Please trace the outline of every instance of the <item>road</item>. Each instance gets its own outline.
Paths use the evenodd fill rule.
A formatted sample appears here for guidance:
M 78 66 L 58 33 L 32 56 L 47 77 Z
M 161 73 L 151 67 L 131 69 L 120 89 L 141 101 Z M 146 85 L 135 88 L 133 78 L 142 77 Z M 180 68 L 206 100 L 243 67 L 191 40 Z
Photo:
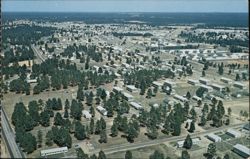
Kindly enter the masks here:
M 23 154 L 21 150 L 22 149 L 20 149 L 15 141 L 15 135 L 10 125 L 5 112 L 3 106 L 1 109 L 2 117 L 1 115 L 2 125 L 2 133 L 9 152 L 12 159 L 13 158 L 25 158 L 24 152 Z
M 165 137 L 160 138 L 153 140 L 141 141 L 133 143 L 128 143 L 119 145 L 115 145 L 105 149 L 103 149 L 101 150 L 105 152 L 105 154 L 111 154 L 115 152 L 125 151 L 130 150 L 151 146 L 166 142 L 171 142 L 175 141 L 184 140 L 186 137 L 186 135 L 181 135 L 183 136 Z M 233 125 L 220 127 L 221 128 L 215 128 L 201 132 L 196 133 L 192 134 L 191 135 L 192 138 L 200 136 L 208 135 L 208 134 L 217 132 L 225 130 L 229 128 L 237 128 L 249 122 L 244 122 L 246 123 L 241 123 Z M 89 153 L 93 154 L 97 154 L 100 150 L 101 149 L 96 149 Z
M 34 53 L 37 55 L 38 59 L 42 61 L 42 62 L 46 60 L 46 58 L 42 56 L 44 55 L 40 54 L 42 53 L 38 51 L 34 45 L 31 45 L 31 47 Z

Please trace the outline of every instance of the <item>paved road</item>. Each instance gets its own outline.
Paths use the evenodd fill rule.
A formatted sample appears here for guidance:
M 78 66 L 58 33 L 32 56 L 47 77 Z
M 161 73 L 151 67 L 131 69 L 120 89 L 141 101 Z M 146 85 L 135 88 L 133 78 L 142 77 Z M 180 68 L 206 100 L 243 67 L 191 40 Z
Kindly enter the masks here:
M 106 153 L 104 154 L 111 154 L 111 153 L 123 151 L 136 149 L 139 148 L 146 147 L 150 146 L 155 145 L 166 142 L 171 142 L 175 141 L 184 140 L 186 137 L 186 135 L 181 135 L 183 136 L 165 137 L 159 138 L 155 140 L 140 141 L 135 143 L 128 143 L 119 145 L 115 145 L 105 149 L 101 149 Z M 191 133 L 191 137 L 195 137 L 207 135 L 211 133 L 214 133 L 220 131 L 225 130 L 229 128 L 235 128 L 240 127 L 248 122 L 244 122 L 246 123 L 242 123 L 228 126 L 224 126 L 219 128 L 214 128 L 209 130 L 203 131 L 205 132 L 200 132 L 192 134 Z M 89 153 L 91 153 L 92 154 L 97 153 L 101 150 L 100 149 L 96 149 Z
M 38 59 L 42 61 L 42 62 L 45 61 L 46 58 L 44 57 L 43 56 L 41 52 L 37 50 L 35 46 L 33 45 L 31 45 L 31 47 L 35 54 L 37 55 Z
M 1 110 L 2 114 L 1 118 L 2 122 L 2 133 L 6 144 L 11 157 L 12 158 L 25 158 L 25 156 L 20 149 L 15 141 L 15 135 L 11 127 L 10 126 L 9 122 L 6 115 L 3 106 Z

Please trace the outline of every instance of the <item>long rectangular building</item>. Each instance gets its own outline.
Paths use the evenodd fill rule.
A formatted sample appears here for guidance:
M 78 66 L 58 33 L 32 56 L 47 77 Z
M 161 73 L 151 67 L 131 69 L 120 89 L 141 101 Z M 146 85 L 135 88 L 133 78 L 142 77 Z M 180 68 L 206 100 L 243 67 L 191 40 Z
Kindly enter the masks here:
M 41 150 L 41 156 L 45 157 L 43 156 L 45 156 L 57 154 L 68 152 L 68 148 L 66 147 L 62 147 L 58 148 L 54 148 L 45 150 Z

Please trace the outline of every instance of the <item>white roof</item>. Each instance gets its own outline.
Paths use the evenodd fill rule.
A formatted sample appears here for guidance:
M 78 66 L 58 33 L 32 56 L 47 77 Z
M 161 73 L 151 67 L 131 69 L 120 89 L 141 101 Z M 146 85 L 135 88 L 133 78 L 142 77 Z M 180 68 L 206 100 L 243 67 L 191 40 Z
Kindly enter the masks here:
M 200 78 L 199 80 L 209 82 L 210 80 L 204 78 Z
M 177 94 L 175 94 L 174 97 L 178 99 L 185 100 L 186 100 L 188 99 L 184 97 Z
M 130 94 L 125 92 L 123 92 L 123 95 L 128 98 L 132 98 L 134 97 Z
M 138 109 L 143 108 L 141 105 L 135 102 L 130 102 L 130 104 L 134 107 Z
M 126 87 L 133 90 L 138 89 L 133 85 L 127 85 Z
M 235 149 L 240 150 L 240 151 L 246 153 L 244 154 L 250 155 L 250 149 L 249 148 L 245 146 L 240 144 L 237 144 L 233 146 Z
M 221 140 L 221 137 L 217 136 L 219 135 L 212 134 L 208 134 L 208 137 L 213 139 L 216 140 Z
M 227 133 L 229 133 L 236 136 L 240 136 L 242 134 L 240 132 L 233 129 L 229 129 L 228 128 Z
M 91 118 L 92 116 L 89 111 L 85 110 L 83 110 L 82 113 L 86 118 Z
M 229 81 L 233 81 L 232 80 L 228 78 L 222 77 L 221 80 Z
M 123 89 L 119 87 L 113 87 L 113 89 L 118 91 L 122 91 Z
M 177 83 L 167 80 L 165 80 L 164 83 L 167 83 L 173 85 Z
M 226 87 L 218 84 L 213 83 L 215 84 L 212 84 L 211 86 L 219 88 L 224 88 Z
M 159 86 L 163 86 L 163 84 L 159 82 L 155 81 L 151 83 L 154 83 L 152 84 Z
M 97 106 L 96 109 L 98 109 L 100 111 L 106 111 L 106 109 L 101 106 Z
M 193 82 L 195 83 L 198 83 L 198 80 L 190 79 L 187 80 Z
M 61 147 L 59 148 L 54 148 L 45 150 L 41 150 L 41 154 L 50 153 L 56 152 L 59 151 L 68 151 L 68 148 L 66 147 Z

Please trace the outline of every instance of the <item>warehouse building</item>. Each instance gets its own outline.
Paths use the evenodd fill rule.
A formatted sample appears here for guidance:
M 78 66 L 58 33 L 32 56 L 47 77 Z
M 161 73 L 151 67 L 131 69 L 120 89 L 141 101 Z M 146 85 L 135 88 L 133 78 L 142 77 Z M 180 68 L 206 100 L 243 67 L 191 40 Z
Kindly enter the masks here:
M 235 138 L 237 138 L 241 137 L 241 133 L 240 132 L 233 129 L 228 129 L 226 133 L 227 134 Z
M 123 98 L 128 101 L 129 101 L 129 102 L 133 100 L 133 96 L 131 94 L 124 92 L 122 92 Z
M 184 141 L 178 141 L 176 146 L 178 147 L 176 148 L 182 148 L 184 146 L 184 142 L 186 141 L 182 140 Z M 193 146 L 194 145 L 195 145 L 199 143 L 200 142 L 200 138 L 196 138 L 192 139 Z
M 237 144 L 233 146 L 233 152 L 234 152 L 243 157 L 246 158 L 250 157 L 250 149 L 249 148 L 245 146 L 240 144 Z
M 161 90 L 162 90 L 163 83 L 162 83 L 155 81 L 153 82 L 152 83 L 153 87 L 155 87 Z
M 138 92 L 138 88 L 137 88 L 133 85 L 127 85 L 126 88 L 128 91 L 133 93 Z
M 208 136 L 207 134 L 207 138 L 212 141 L 215 142 L 221 142 L 222 139 L 220 139 L 222 138 L 217 135 L 213 134 L 209 134 Z
M 87 119 L 91 119 L 92 116 L 89 111 L 85 110 L 82 111 L 83 117 L 85 117 Z
M 41 150 L 41 156 L 43 157 L 47 156 L 52 155 L 63 153 L 64 153 L 68 152 L 68 148 L 66 147 L 59 147 L 61 148 L 56 148 L 44 150 Z
M 244 89 L 247 87 L 242 83 L 238 82 L 234 82 L 233 86 L 237 88 Z
M 119 93 L 123 91 L 123 89 L 119 87 L 113 87 L 113 92 L 115 93 Z
M 166 88 L 171 88 L 171 89 L 175 87 L 176 87 L 176 83 L 171 81 L 165 80 L 163 85 L 163 89 L 166 90 L 168 89 Z
M 184 97 L 177 94 L 176 93 L 173 97 L 178 100 L 182 102 L 187 102 L 188 100 L 188 99 Z
M 210 80 L 204 78 L 200 78 L 199 81 L 201 83 L 205 85 L 209 85 L 210 84 Z
M 198 80 L 188 79 L 187 83 L 192 85 L 196 85 L 200 82 Z
M 143 109 L 143 108 L 144 107 L 139 104 L 135 102 L 130 102 L 130 105 L 136 109 L 138 110 Z
M 211 84 L 211 86 L 214 90 L 221 91 L 219 92 L 225 91 L 226 87 L 218 84 Z
M 199 86 L 201 87 L 207 91 L 208 92 L 212 92 L 213 90 L 213 88 L 209 86 L 203 84 Z
M 228 78 L 222 77 L 220 80 L 225 83 L 229 84 L 232 83 L 232 80 Z
M 107 114 L 107 110 L 101 106 L 97 106 L 96 108 L 102 115 L 106 116 Z

